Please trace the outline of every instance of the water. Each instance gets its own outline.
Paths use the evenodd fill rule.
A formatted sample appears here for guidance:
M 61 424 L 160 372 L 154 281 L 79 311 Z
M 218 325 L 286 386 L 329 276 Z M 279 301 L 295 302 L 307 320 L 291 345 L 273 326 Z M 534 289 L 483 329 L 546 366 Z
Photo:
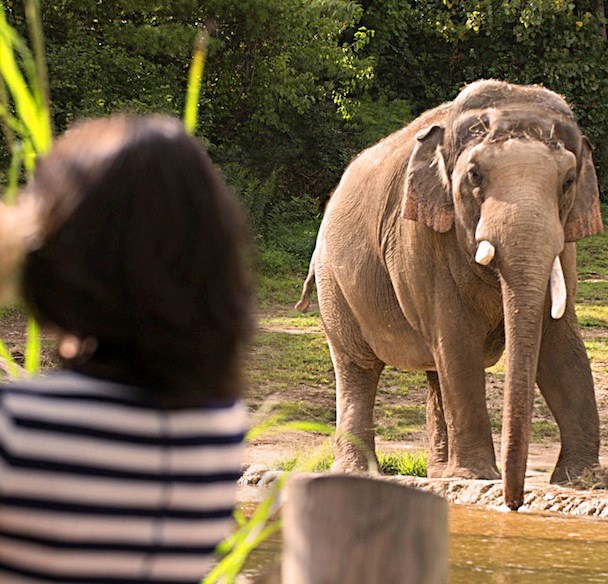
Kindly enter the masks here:
M 451 506 L 449 518 L 450 542 L 450 584 L 565 584 L 608 583 L 608 521 L 524 513 L 500 512 L 464 506 Z M 251 557 L 242 576 L 236 581 L 240 584 L 250 583 L 280 558 L 280 539 L 276 537 Z
M 478 583 L 513 584 L 541 584 L 608 583 L 608 526 L 607 521 L 535 514 L 489 511 L 454 505 L 450 510 L 450 584 L 474 584 Z

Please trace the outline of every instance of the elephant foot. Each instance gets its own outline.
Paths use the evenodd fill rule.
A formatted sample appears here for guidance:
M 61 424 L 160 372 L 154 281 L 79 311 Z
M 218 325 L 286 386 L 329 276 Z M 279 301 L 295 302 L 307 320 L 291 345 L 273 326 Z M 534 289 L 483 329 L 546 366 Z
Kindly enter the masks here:
M 446 470 L 447 464 L 446 462 L 435 462 L 427 461 L 427 478 L 443 478 L 444 474 Z
M 599 482 L 605 481 L 608 476 L 608 470 L 602 468 L 598 461 L 587 463 L 577 461 L 569 464 L 563 463 L 558 464 L 554 470 L 550 479 L 550 484 L 560 484 L 564 485 L 569 484 L 578 480 L 581 488 L 588 488 Z
M 364 458 L 356 457 L 337 457 L 331 467 L 331 472 L 334 473 L 361 475 L 380 473 L 377 460 Z
M 499 480 L 501 476 L 495 465 L 490 463 L 482 464 L 479 463 L 472 465 L 453 464 L 448 464 L 443 473 L 442 478 L 457 478 L 470 479 L 493 480 Z

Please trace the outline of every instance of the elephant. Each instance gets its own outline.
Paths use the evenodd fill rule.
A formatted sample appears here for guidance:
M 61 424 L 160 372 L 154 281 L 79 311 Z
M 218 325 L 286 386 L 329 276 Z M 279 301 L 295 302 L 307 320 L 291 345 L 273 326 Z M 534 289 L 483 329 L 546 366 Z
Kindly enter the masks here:
M 387 364 L 399 369 L 426 371 L 429 384 L 427 399 L 428 476 L 499 480 L 485 391 L 485 368 L 494 365 L 505 351 L 506 356 L 501 461 L 504 501 L 511 510 L 522 506 L 536 383 L 560 428 L 561 450 L 550 481 L 562 484 L 599 464 L 599 420 L 591 371 L 574 308 L 577 283 L 575 241 L 602 231 L 598 184 L 589 140 L 581 131 L 565 98 L 539 85 L 518 85 L 496 80 L 479 80 L 464 87 L 454 100 L 430 110 L 360 154 L 350 163 L 327 204 L 297 310 L 306 311 L 316 281 L 319 308 L 336 376 L 335 472 L 364 472 L 374 452 L 373 408 L 380 374 Z

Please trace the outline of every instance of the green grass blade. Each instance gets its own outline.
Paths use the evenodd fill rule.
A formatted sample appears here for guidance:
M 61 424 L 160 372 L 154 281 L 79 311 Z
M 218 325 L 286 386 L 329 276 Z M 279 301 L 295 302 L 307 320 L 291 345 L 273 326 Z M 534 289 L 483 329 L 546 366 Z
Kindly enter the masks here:
M 248 556 L 262 543 L 281 529 L 282 525 L 281 520 L 276 520 L 263 528 L 256 536 L 243 544 L 236 554 L 231 554 L 222 559 L 214 569 L 204 579 L 201 584 L 229 584 L 235 582 L 236 578 L 241 571 Z
M 39 0 L 26 0 L 25 4 L 26 14 L 33 49 L 36 81 L 32 86 L 33 93 L 38 105 L 40 137 L 37 149 L 39 154 L 46 154 L 50 149 L 52 141 L 52 129 L 50 115 L 50 97 L 47 66 L 45 55 L 45 46 L 40 13 Z
M 10 116 L 8 105 L 9 105 L 9 100 L 7 90 L 1 75 L 0 76 L 0 127 L 4 136 L 7 148 L 10 154 L 12 151 L 12 146 L 15 139 L 15 134 L 13 129 L 7 118 Z
M 39 326 L 34 318 L 30 317 L 28 321 L 27 330 L 27 339 L 25 353 L 25 369 L 30 374 L 34 374 L 38 372 L 40 368 L 41 342 L 41 334 Z
M 13 99 L 18 116 L 23 121 L 30 131 L 32 126 L 35 128 L 37 124 L 37 112 L 36 104 L 27 86 L 26 81 L 19 68 L 16 58 L 15 59 L 13 36 L 4 14 L 0 9 L 0 72 L 9 91 Z
M 28 131 L 29 136 L 22 136 L 24 140 L 30 138 L 37 153 L 46 153 L 50 148 L 52 137 L 51 133 L 49 108 L 42 97 L 43 91 L 39 86 L 39 76 L 36 72 L 36 63 L 27 47 L 7 22 L 4 9 L 0 5 L 0 73 L 12 98 L 18 116 Z M 16 56 L 18 52 L 26 70 L 30 72 L 29 79 L 35 90 L 31 91 L 28 86 L 27 80 L 21 71 Z
M 19 178 L 21 169 L 24 161 L 23 160 L 24 157 L 22 145 L 16 142 L 13 146 L 11 162 L 7 175 L 8 181 L 4 196 L 5 203 L 9 204 L 13 204 L 16 200 L 19 189 Z
M 206 56 L 208 37 L 207 33 L 203 32 L 197 36 L 189 71 L 186 101 L 184 113 L 184 125 L 187 132 L 194 135 L 197 124 L 200 93 Z
M 201 584 L 227 584 L 235 581 L 237 575 L 242 569 L 243 565 L 250 553 L 269 537 L 278 531 L 281 527 L 281 520 L 271 520 L 279 505 L 281 491 L 285 483 L 285 477 L 281 477 L 271 492 L 258 506 L 249 521 L 218 546 L 218 550 L 228 552 L 217 565 L 203 580 Z

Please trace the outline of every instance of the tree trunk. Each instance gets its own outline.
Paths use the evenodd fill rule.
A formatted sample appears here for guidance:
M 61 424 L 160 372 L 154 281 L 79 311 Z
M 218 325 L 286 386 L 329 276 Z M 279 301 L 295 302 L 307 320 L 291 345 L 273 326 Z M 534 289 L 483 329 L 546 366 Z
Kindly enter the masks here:
M 447 538 L 447 502 L 438 496 L 384 480 L 342 475 L 312 476 L 294 477 L 287 486 L 284 511 L 282 581 L 287 584 L 319 584 L 330 583 L 367 584 L 386 584 L 393 581 L 402 584 L 445 584 L 447 580 L 448 559 Z

